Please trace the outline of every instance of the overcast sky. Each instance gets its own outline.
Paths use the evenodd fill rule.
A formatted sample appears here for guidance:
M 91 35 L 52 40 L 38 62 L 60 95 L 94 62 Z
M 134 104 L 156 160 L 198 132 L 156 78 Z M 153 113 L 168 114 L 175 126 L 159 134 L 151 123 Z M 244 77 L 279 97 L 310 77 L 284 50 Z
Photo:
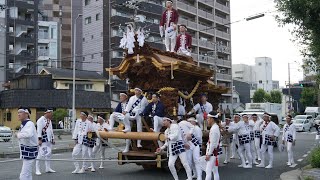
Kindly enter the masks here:
M 233 64 L 240 64 L 238 63 L 253 65 L 255 57 L 271 57 L 272 59 L 273 75 L 272 73 L 273 80 L 280 80 L 280 86 L 284 86 L 286 80 L 288 82 L 288 63 L 291 62 L 291 81 L 296 82 L 303 79 L 303 74 L 300 67 L 302 59 L 300 54 L 298 45 L 291 41 L 293 37 L 289 31 L 289 27 L 279 27 L 274 17 L 276 12 L 268 14 L 264 17 L 250 21 L 242 21 L 231 25 L 232 47 L 232 58 Z M 263 12 L 276 10 L 274 6 L 273 0 L 230 0 L 231 8 L 231 22 L 232 22 Z M 299 63 L 295 63 L 296 60 Z

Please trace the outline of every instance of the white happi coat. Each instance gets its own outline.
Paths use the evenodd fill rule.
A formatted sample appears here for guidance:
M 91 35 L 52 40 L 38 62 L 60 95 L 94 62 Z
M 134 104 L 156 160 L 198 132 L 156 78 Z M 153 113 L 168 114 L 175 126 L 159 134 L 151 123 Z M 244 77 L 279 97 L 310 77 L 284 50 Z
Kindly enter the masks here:
M 172 155 L 172 144 L 176 143 L 178 141 L 183 141 L 181 134 L 181 132 L 180 128 L 178 124 L 171 124 L 170 127 L 165 130 L 165 136 L 168 138 L 165 143 L 161 148 L 163 151 L 166 148 L 168 148 L 168 154 L 171 155 Z
M 201 128 L 198 126 L 194 126 L 194 128 L 193 133 L 195 137 L 196 137 L 200 144 L 202 144 L 202 136 L 203 136 Z
M 204 105 L 203 103 L 203 106 L 205 110 L 205 111 L 207 114 L 211 112 L 213 109 L 212 104 L 208 102 L 207 101 Z M 203 112 L 201 108 L 200 103 L 199 103 L 197 104 L 192 108 L 198 113 L 196 114 L 199 114 L 203 116 Z
M 231 133 L 227 132 L 229 133 L 223 135 L 222 140 L 221 144 L 222 143 L 224 145 L 229 145 L 231 142 L 231 137 L 233 140 L 233 133 Z M 226 125 L 226 122 L 222 122 L 221 124 L 221 128 L 222 127 L 226 130 L 230 130 L 228 129 L 234 125 L 234 123 L 232 122 L 230 122 L 229 125 Z
M 84 136 L 87 136 L 87 133 L 93 128 L 91 127 L 92 123 L 91 122 L 87 120 L 83 122 L 80 118 L 79 120 L 76 121 L 76 123 L 74 131 L 72 137 L 72 139 L 77 139 L 78 144 L 82 144 L 84 139 Z
M 52 125 L 52 121 L 45 118 L 45 116 L 43 116 L 37 120 L 37 134 L 38 138 L 42 138 L 42 133 L 43 131 L 45 126 L 46 126 L 48 122 L 49 120 L 49 122 L 48 126 L 46 130 L 47 138 L 47 142 L 52 142 L 53 139 L 54 141 L 54 137 Z
M 255 132 L 256 131 L 260 131 L 260 128 L 263 122 L 263 120 L 259 118 L 258 118 L 255 123 L 253 120 L 254 124 L 253 131 Z
M 266 123 L 267 122 L 263 122 L 263 123 L 260 127 L 261 132 L 262 136 L 262 144 L 265 144 L 265 135 L 273 136 L 278 137 L 280 133 L 280 128 L 273 122 L 271 120 L 265 128 L 264 127 Z
M 18 133 L 17 132 L 17 136 L 20 146 L 29 146 L 36 147 L 38 146 L 38 142 L 37 133 L 34 123 L 30 120 L 22 127 L 20 127 L 20 129 Z M 24 159 L 23 158 L 25 157 L 21 154 L 24 152 L 20 151 L 20 158 Z M 35 155 L 34 159 L 36 157 Z
M 188 143 L 190 146 L 192 150 L 194 146 L 193 143 L 192 144 L 189 140 L 188 141 L 186 136 L 189 134 L 192 135 L 194 132 L 194 124 L 193 126 L 190 122 L 186 121 L 182 121 L 178 123 L 179 127 L 180 127 L 181 131 L 180 130 L 182 138 L 185 144 Z
M 148 104 L 147 98 L 143 97 L 140 102 L 132 111 L 134 113 L 139 114 L 143 112 L 145 108 Z M 133 96 L 131 96 L 126 107 L 125 111 L 128 113 L 129 113 L 132 108 L 132 105 L 136 103 L 135 102 L 140 98 L 135 95 Z
M 209 156 L 214 155 L 213 152 L 214 154 L 214 149 L 217 149 L 219 144 L 220 138 L 220 129 L 218 125 L 216 124 L 215 124 L 210 128 L 209 139 L 207 143 L 206 155 Z
M 296 138 L 296 128 L 294 124 L 292 123 L 290 126 L 286 123 L 283 128 L 283 133 L 282 140 L 285 141 L 290 142 L 291 139 L 291 137 L 293 142 Z
M 248 121 L 248 123 L 246 123 L 243 121 L 239 121 L 238 123 L 234 123 L 233 126 L 229 126 L 228 132 L 232 132 L 236 134 L 236 141 L 238 145 L 239 143 L 239 138 L 237 137 L 244 135 L 248 135 L 250 136 L 251 127 L 255 126 L 254 125 L 253 122 Z

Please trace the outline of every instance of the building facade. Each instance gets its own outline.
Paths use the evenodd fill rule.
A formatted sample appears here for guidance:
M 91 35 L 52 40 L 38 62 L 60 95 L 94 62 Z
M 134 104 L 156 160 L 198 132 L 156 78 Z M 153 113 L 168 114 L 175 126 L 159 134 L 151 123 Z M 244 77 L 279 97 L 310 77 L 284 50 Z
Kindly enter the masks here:
M 38 71 L 39 73 L 41 69 L 45 67 L 53 67 L 58 68 L 58 61 L 56 61 L 58 58 L 58 23 L 53 21 L 38 21 L 38 61 L 37 63 L 38 67 Z
M 255 59 L 255 65 L 254 69 L 256 73 L 256 79 L 257 81 L 258 89 L 263 89 L 267 92 L 269 92 L 273 89 L 272 72 L 272 59 L 268 57 L 258 57 L 256 58 Z

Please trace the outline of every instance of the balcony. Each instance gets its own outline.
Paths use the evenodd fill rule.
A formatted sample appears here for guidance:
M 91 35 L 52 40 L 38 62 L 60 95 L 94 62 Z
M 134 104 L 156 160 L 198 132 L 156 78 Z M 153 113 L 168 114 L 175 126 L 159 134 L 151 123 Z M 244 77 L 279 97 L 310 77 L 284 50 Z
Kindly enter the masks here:
M 230 19 L 228 18 L 222 18 L 218 16 L 215 16 L 215 21 L 220 24 L 222 25 L 231 26 L 226 24 L 230 23 Z
M 232 66 L 231 63 L 232 65 L 231 61 L 222 59 L 217 59 L 216 61 L 216 65 L 220 66 L 229 67 L 230 68 Z
M 194 14 L 196 14 L 197 10 L 194 6 L 190 5 L 187 4 L 181 1 L 177 1 L 177 7 L 180 9 L 190 13 L 190 12 Z
M 49 35 L 48 32 L 39 31 L 38 34 L 38 39 L 49 39 Z
M 216 36 L 217 36 L 224 39 L 230 40 L 231 39 L 231 35 L 228 33 L 222 31 L 216 30 Z
M 198 0 L 198 1 L 211 7 L 214 7 L 213 2 L 215 1 L 202 0 Z
M 216 76 L 217 80 L 228 81 L 232 81 L 232 75 L 227 74 L 217 73 Z
M 221 46 L 217 46 L 217 52 L 229 54 L 231 54 L 231 48 L 227 46 L 223 45 L 219 45 Z
M 208 20 L 213 21 L 214 17 L 214 15 L 212 13 L 204 11 L 200 9 L 198 11 L 198 15 Z
M 180 24 L 184 24 L 189 28 L 196 30 L 197 30 L 197 26 L 196 22 L 181 18 L 180 17 L 178 23 Z
M 45 49 L 39 49 L 38 52 L 38 56 L 49 56 L 49 50 Z
M 230 14 L 230 7 L 224 5 L 217 2 L 215 4 L 215 8 L 219 10 L 228 14 Z

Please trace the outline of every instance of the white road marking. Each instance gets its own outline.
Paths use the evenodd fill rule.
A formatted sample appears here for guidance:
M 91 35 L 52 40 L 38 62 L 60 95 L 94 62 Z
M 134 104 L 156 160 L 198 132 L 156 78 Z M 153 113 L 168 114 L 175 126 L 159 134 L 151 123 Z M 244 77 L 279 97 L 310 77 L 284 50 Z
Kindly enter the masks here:
M 307 157 L 308 155 L 309 154 L 304 154 L 303 157 Z
M 303 159 L 299 159 L 296 161 L 300 162 L 304 160 Z
M 293 168 L 297 166 L 297 164 L 294 164 L 288 167 Z

